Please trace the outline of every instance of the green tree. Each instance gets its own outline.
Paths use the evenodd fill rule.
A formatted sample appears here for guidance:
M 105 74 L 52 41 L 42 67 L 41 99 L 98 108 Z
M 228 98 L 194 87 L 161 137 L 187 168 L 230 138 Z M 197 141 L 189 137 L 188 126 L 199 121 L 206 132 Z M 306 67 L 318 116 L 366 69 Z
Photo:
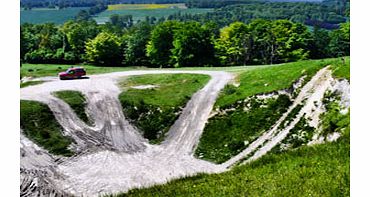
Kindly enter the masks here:
M 347 23 L 341 24 L 340 29 L 336 30 L 335 30 L 330 34 L 331 40 L 329 45 L 331 53 L 331 55 L 335 57 L 346 56 L 350 55 L 350 24 L 348 21 Z
M 213 45 L 212 36 L 212 31 L 207 26 L 203 26 L 197 22 L 188 22 L 184 23 L 180 29 L 176 31 L 173 42 L 174 48 L 171 50 L 172 54 L 171 58 L 175 64 L 175 67 L 200 66 L 213 65 L 216 63 L 215 58 L 215 50 Z
M 85 43 L 87 40 L 95 38 L 95 36 L 99 33 L 99 29 L 95 21 L 82 21 L 78 22 L 74 21 L 68 21 L 61 27 L 61 31 L 64 33 L 65 37 L 65 41 L 63 47 L 65 51 L 66 52 L 71 51 L 72 55 L 72 57 L 76 58 L 75 61 L 80 61 L 82 60 L 85 53 Z
M 128 28 L 132 26 L 133 24 L 133 20 L 132 15 L 121 15 L 115 14 L 110 16 L 110 23 L 114 26 L 116 26 L 120 28 Z
M 242 65 L 246 64 L 250 60 L 251 54 L 251 49 L 252 41 L 250 33 L 249 35 L 249 30 L 247 25 L 243 23 L 239 22 L 235 22 L 226 27 L 222 28 L 220 31 L 220 37 L 215 43 L 215 47 L 217 51 L 217 56 L 220 60 L 222 65 Z
M 105 65 L 116 66 L 121 64 L 122 62 L 123 57 L 122 44 L 121 38 L 113 34 L 107 33 L 108 32 L 103 32 L 99 34 L 93 39 L 89 40 L 86 44 L 86 59 L 90 62 L 100 65 Z
M 330 56 L 330 50 L 329 46 L 330 40 L 329 32 L 326 30 L 318 28 L 320 27 L 315 27 L 313 32 L 312 33 L 312 38 L 309 43 L 310 57 L 310 58 L 317 59 L 325 58 Z
M 182 24 L 176 21 L 166 21 L 166 22 L 156 25 L 152 32 L 151 31 L 150 39 L 146 47 L 146 53 L 147 55 L 150 59 L 151 64 L 162 67 L 171 67 L 171 49 L 173 49 L 174 48 L 173 43 L 175 31 L 179 29 L 181 25 Z
M 149 65 L 149 60 L 147 56 L 146 55 L 146 46 L 149 40 L 151 32 L 152 27 L 146 22 L 141 22 L 135 26 L 129 30 L 129 31 L 126 35 L 127 48 L 125 52 L 126 62 L 126 64 L 130 65 L 139 66 L 145 66 Z

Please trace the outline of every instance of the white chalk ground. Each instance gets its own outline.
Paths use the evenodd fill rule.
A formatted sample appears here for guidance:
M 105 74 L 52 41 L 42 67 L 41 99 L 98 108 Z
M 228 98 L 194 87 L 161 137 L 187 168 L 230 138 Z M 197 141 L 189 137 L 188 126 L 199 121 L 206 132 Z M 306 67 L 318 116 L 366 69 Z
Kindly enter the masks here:
M 64 134 L 72 137 L 77 143 L 71 148 L 82 153 L 71 158 L 60 158 L 56 163 L 46 151 L 38 151 L 42 149 L 22 136 L 21 143 L 30 145 L 21 147 L 21 180 L 24 196 L 41 195 L 50 196 L 64 192 L 68 194 L 80 196 L 96 196 L 104 194 L 121 192 L 136 187 L 144 187 L 165 182 L 171 179 L 203 172 L 219 172 L 223 170 L 220 166 L 201 160 L 196 159 L 191 155 L 199 140 L 209 114 L 211 111 L 219 91 L 232 79 L 232 75 L 226 72 L 204 71 L 129 71 L 91 76 L 87 79 L 62 81 L 48 77 L 49 82 L 21 89 L 21 99 L 34 100 L 48 104 L 55 115 L 57 120 L 64 127 Z M 135 75 L 152 74 L 160 73 L 179 73 L 202 74 L 210 75 L 211 79 L 206 86 L 193 95 L 191 99 L 187 104 L 179 118 L 170 129 L 166 140 L 160 145 L 151 145 L 139 133 L 134 127 L 130 125 L 123 115 L 118 97 L 120 91 L 116 84 L 120 77 Z M 51 95 L 52 92 L 61 90 L 78 90 L 86 95 L 88 103 L 87 107 L 88 114 L 95 122 L 94 126 L 87 125 L 76 116 L 67 104 Z M 39 163 L 32 156 L 36 154 L 41 158 Z M 34 168 L 38 170 L 31 173 Z
M 193 152 L 198 143 L 206 122 L 209 117 L 218 94 L 221 89 L 233 79 L 233 74 L 217 71 L 133 71 L 104 74 L 92 76 L 88 79 L 61 81 L 55 78 L 47 77 L 48 82 L 42 84 L 21 89 L 21 99 L 36 100 L 48 104 L 55 115 L 57 120 L 64 129 L 64 134 L 73 138 L 76 143 L 70 148 L 81 153 L 71 158 L 61 158 L 50 155 L 21 134 L 21 196 L 56 196 L 60 195 L 91 196 L 98 196 L 104 194 L 123 192 L 133 188 L 150 186 L 156 184 L 164 183 L 172 179 L 196 174 L 201 172 L 214 173 L 226 171 L 231 166 L 249 156 L 247 162 L 257 159 L 266 153 L 287 136 L 289 132 L 303 115 L 311 119 L 310 125 L 316 127 L 319 123 L 319 116 L 323 111 L 321 100 L 326 90 L 336 90 L 341 92 L 342 104 L 349 107 L 349 82 L 334 80 L 331 76 L 331 71 L 326 67 L 317 73 L 302 89 L 292 105 L 276 124 L 248 146 L 244 151 L 222 164 L 218 165 L 194 158 Z M 116 84 L 120 77 L 135 75 L 152 74 L 162 73 L 179 73 L 206 74 L 212 76 L 208 84 L 192 96 L 176 122 L 170 129 L 166 138 L 161 145 L 151 145 L 140 134 L 124 117 L 118 97 L 120 91 Z M 76 116 L 67 104 L 51 95 L 51 93 L 60 90 L 78 90 L 85 94 L 88 102 L 87 109 L 89 117 L 96 123 L 92 126 L 87 125 Z M 285 128 L 281 130 L 277 129 L 291 110 L 304 101 L 304 105 L 297 117 Z M 140 88 L 154 88 L 145 86 Z M 338 138 L 337 134 L 333 138 Z

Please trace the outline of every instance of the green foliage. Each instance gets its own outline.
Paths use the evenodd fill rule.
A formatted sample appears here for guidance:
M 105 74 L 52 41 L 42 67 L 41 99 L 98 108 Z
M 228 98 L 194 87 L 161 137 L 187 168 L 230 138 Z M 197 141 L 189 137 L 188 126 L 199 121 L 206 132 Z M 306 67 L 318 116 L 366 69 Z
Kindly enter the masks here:
M 93 39 L 98 35 L 99 31 L 97 24 L 93 21 L 81 21 L 77 22 L 73 21 L 69 21 L 62 26 L 60 30 L 65 35 L 65 39 L 63 49 L 63 51 L 71 51 L 73 55 L 72 57 L 74 57 L 74 62 L 79 62 L 82 60 L 85 53 L 86 43 L 89 39 Z
M 139 100 L 138 104 L 134 104 L 134 103 L 127 100 L 120 99 L 123 107 L 123 111 L 126 117 L 130 119 L 132 123 L 133 123 L 143 132 L 143 136 L 148 139 L 150 143 L 157 144 L 163 140 L 165 135 L 168 131 L 171 125 L 173 125 L 178 117 L 181 110 L 180 107 L 167 107 L 169 106 L 160 107 L 146 104 L 143 100 Z
M 214 48 L 212 42 L 212 32 L 207 26 L 203 26 L 199 23 L 195 22 L 189 22 L 183 24 L 181 28 L 175 34 L 173 43 L 174 47 L 171 51 L 173 52 L 171 57 L 176 67 L 185 67 L 213 65 L 215 64 L 214 53 Z
M 146 44 L 147 44 L 149 40 L 152 27 L 146 22 L 143 22 L 132 28 L 127 37 L 127 48 L 125 52 L 126 63 L 127 65 L 142 66 L 147 66 L 149 62 L 148 58 L 146 56 Z
M 45 82 L 43 81 L 26 81 L 28 82 L 24 82 L 20 84 L 20 88 L 23 88 L 29 86 L 37 85 Z
M 229 197 L 238 196 L 349 196 L 350 192 L 350 145 L 349 134 L 335 142 L 310 146 L 305 146 L 279 154 L 267 154 L 258 160 L 248 164 L 236 167 L 226 172 L 218 174 L 201 174 L 191 177 L 187 177 L 172 181 L 166 184 L 131 190 L 128 193 L 116 195 L 121 197 L 128 196 L 231 196 Z
M 97 65 L 123 65 L 165 67 L 208 66 L 230 65 L 251 64 L 268 64 L 302 60 L 310 57 L 315 58 L 320 58 L 332 56 L 341 56 L 349 54 L 349 23 L 342 25 L 341 29 L 335 31 L 327 36 L 327 32 L 318 30 L 310 33 L 304 25 L 284 20 L 269 21 L 260 19 L 254 20 L 249 24 L 238 22 L 231 24 L 220 31 L 214 22 L 207 22 L 203 24 L 196 22 L 185 22 L 169 21 L 157 24 L 151 23 L 152 19 L 148 18 L 147 22 L 141 22 L 133 25 L 130 15 L 120 16 L 113 15 L 111 23 L 98 26 L 96 22 L 90 20 L 70 21 L 60 26 L 49 24 L 37 25 L 25 24 L 21 26 L 21 62 L 38 63 L 80 63 L 86 60 Z
M 121 38 L 115 35 L 105 32 L 101 32 L 103 33 L 98 34 L 95 38 L 86 42 L 86 59 L 91 62 L 98 65 L 119 65 L 122 63 L 123 57 L 123 50 Z
M 56 120 L 53 114 L 47 105 L 38 102 L 32 101 L 21 100 L 20 105 L 20 124 L 21 128 L 26 136 L 35 142 L 35 143 L 49 151 L 49 152 L 54 154 L 66 156 L 71 156 L 73 153 L 67 147 L 73 142 L 69 137 L 63 136 L 61 132 L 62 128 Z
M 300 147 L 304 145 L 305 145 L 312 140 L 315 130 L 315 128 L 310 126 L 304 116 L 302 116 L 294 127 L 290 130 L 288 134 L 284 139 L 283 141 L 282 141 L 271 150 L 272 153 L 279 153 L 287 150 L 288 149 L 292 149 Z
M 85 98 L 83 94 L 80 92 L 78 91 L 66 90 L 64 91 L 58 91 L 53 93 L 55 96 L 61 99 L 69 105 L 79 118 L 83 121 L 87 123 L 91 123 L 86 113 L 86 107 L 87 103 Z
M 216 41 L 215 46 L 217 52 L 217 56 L 223 65 L 243 65 L 247 64 L 250 58 L 251 51 L 252 47 L 252 40 L 249 31 L 248 27 L 246 24 L 239 22 L 235 22 L 226 27 L 222 28 L 220 31 L 220 38 Z
M 204 159 L 219 163 L 226 161 L 240 152 L 259 135 L 270 128 L 281 116 L 288 108 L 292 103 L 288 96 L 284 95 L 280 95 L 277 99 L 269 99 L 266 101 L 253 98 L 241 104 L 236 104 L 230 107 L 236 109 L 225 114 L 217 115 L 209 119 L 201 138 L 195 153 L 198 157 Z M 248 111 L 244 109 L 248 107 Z
M 325 95 L 325 96 L 323 100 L 324 107 L 325 105 L 326 112 L 320 116 L 321 124 L 322 129 L 320 134 L 325 137 L 329 134 L 336 132 L 343 134 L 343 133 L 347 133 L 349 132 L 350 124 L 350 112 L 343 114 L 341 112 L 342 109 L 338 102 L 338 99 L 335 93 L 330 92 Z
M 350 55 L 350 24 L 348 21 L 347 23 L 341 24 L 340 29 L 333 31 L 331 34 L 332 39 L 331 40 L 329 46 L 331 50 L 332 55 L 335 57 L 339 57 L 346 56 Z
M 307 46 L 310 36 L 310 34 L 305 26 L 285 20 L 268 21 L 264 20 L 254 20 L 248 25 L 240 22 L 236 22 L 222 29 L 220 36 L 215 45 L 221 62 L 225 65 L 262 64 L 268 64 L 301 60 L 308 58 L 308 53 Z
M 165 22 L 160 24 L 155 26 L 155 27 L 151 33 L 150 39 L 146 47 L 146 53 L 147 55 L 150 59 L 152 64 L 161 67 L 172 67 L 171 58 L 171 49 L 173 49 L 173 44 L 175 31 L 179 29 L 179 27 L 180 29 L 182 24 L 176 21 L 167 21 Z
M 302 108 L 303 106 L 304 105 L 300 104 L 298 105 L 294 108 L 292 110 L 287 116 L 281 124 L 279 125 L 278 129 L 282 129 L 289 125 L 296 117 Z
M 218 27 L 223 27 L 228 25 L 233 22 L 238 21 L 245 23 L 249 23 L 255 19 L 259 19 L 274 20 L 283 19 L 312 26 L 317 26 L 328 29 L 337 29 L 339 23 L 343 23 L 347 21 L 346 13 L 339 10 L 349 9 L 349 0 L 331 0 L 327 2 L 318 2 L 314 3 L 308 2 L 288 2 L 241 0 L 226 1 L 222 0 L 217 1 L 211 0 L 191 1 L 192 2 L 202 2 L 200 6 L 193 6 L 191 2 L 190 6 L 195 7 L 207 8 L 212 7 L 218 7 L 219 3 L 234 4 L 239 4 L 227 6 L 217 9 L 213 12 L 195 15 L 188 15 L 184 14 L 180 15 L 173 15 L 169 18 L 182 21 L 191 21 L 193 20 L 204 23 L 210 21 L 215 21 L 218 25 Z M 343 5 L 344 1 L 348 2 Z
M 331 38 L 329 32 L 329 31 L 315 27 L 313 32 L 312 33 L 312 39 L 310 43 L 309 41 L 310 57 L 314 59 L 319 59 L 327 57 L 330 53 L 330 49 L 329 44 L 331 40 Z
M 144 137 L 150 140 L 151 143 L 160 143 L 166 133 L 173 124 L 181 111 L 181 108 L 185 106 L 186 102 L 190 99 L 192 94 L 204 86 L 209 79 L 209 76 L 203 75 L 181 74 L 161 74 L 157 75 L 148 75 L 131 77 L 119 83 L 124 90 L 119 96 L 119 97 L 125 116 L 129 118 L 143 133 Z M 130 87 L 139 85 L 154 85 L 159 87 L 148 89 L 135 89 Z
M 130 27 L 134 24 L 133 23 L 132 15 L 121 15 L 115 14 L 110 16 L 110 23 L 114 26 L 121 28 L 125 28 Z

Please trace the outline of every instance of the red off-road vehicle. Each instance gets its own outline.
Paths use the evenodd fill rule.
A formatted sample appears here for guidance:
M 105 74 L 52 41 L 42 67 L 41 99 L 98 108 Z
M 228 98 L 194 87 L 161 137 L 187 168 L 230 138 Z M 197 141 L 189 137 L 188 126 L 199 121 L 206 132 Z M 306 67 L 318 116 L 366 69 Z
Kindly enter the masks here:
M 77 68 L 70 68 L 68 69 L 64 72 L 60 72 L 58 75 L 61 80 L 66 79 L 72 79 L 81 78 L 86 75 L 86 72 L 84 68 L 80 67 L 75 67 Z

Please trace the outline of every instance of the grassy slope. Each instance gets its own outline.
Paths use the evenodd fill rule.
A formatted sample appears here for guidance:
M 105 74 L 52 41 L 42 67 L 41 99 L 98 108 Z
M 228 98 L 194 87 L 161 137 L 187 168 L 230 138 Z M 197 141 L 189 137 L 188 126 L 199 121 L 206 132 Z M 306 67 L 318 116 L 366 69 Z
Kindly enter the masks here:
M 216 106 L 224 108 L 236 102 L 237 101 L 256 94 L 270 92 L 287 88 L 289 88 L 295 80 L 304 75 L 312 76 L 321 68 L 327 65 L 336 64 L 338 63 L 338 59 L 324 59 L 322 60 L 309 60 L 270 66 L 258 68 L 251 70 L 247 72 L 241 72 L 238 78 L 240 85 L 233 94 L 228 94 L 224 91 L 221 93 L 219 98 L 216 103 Z
M 25 136 L 26 136 L 42 147 L 54 154 L 67 156 L 71 156 L 72 152 L 66 148 L 71 144 L 72 140 L 62 135 L 61 132 L 62 128 L 56 120 L 53 114 L 50 110 L 47 105 L 38 102 L 21 100 L 20 104 L 21 106 L 20 116 L 21 128 L 23 129 Z
M 349 123 L 350 117 L 349 113 L 345 115 L 335 116 L 332 118 L 326 115 L 323 119 L 331 119 L 334 124 L 332 128 L 342 132 L 344 135 L 335 142 L 328 143 L 310 146 L 305 146 L 285 152 L 277 154 L 271 152 L 264 156 L 258 160 L 248 164 L 236 167 L 227 172 L 219 174 L 202 174 L 192 177 L 184 178 L 172 181 L 167 184 L 144 189 L 134 189 L 125 194 L 121 194 L 117 196 L 349 196 L 350 188 L 350 125 Z M 349 79 L 349 58 L 347 58 L 348 65 L 344 66 L 332 62 L 335 77 Z M 327 114 L 331 116 L 332 112 Z
M 66 91 L 60 91 L 54 92 L 54 95 L 59 98 L 66 102 L 72 109 L 81 120 L 87 123 L 91 123 L 89 121 L 89 119 L 85 111 L 86 105 L 86 100 L 84 96 L 81 92 L 77 91 L 74 91 L 68 90 Z
M 335 60 L 331 65 L 332 65 L 333 75 L 337 78 L 341 79 L 343 78 L 349 80 L 350 80 L 350 59 L 351 58 L 347 57 L 345 59 L 345 64 L 343 64 L 342 60 L 338 59 Z
M 143 135 L 153 143 L 159 143 L 163 139 L 165 134 L 178 117 L 178 113 L 190 98 L 192 94 L 205 85 L 210 77 L 206 75 L 178 74 L 161 74 L 157 75 L 152 75 L 134 76 L 120 82 L 120 86 L 124 90 L 119 97 L 121 103 L 125 114 L 139 129 L 143 131 Z M 158 88 L 146 89 L 134 89 L 129 87 L 137 85 L 154 85 L 159 86 Z

